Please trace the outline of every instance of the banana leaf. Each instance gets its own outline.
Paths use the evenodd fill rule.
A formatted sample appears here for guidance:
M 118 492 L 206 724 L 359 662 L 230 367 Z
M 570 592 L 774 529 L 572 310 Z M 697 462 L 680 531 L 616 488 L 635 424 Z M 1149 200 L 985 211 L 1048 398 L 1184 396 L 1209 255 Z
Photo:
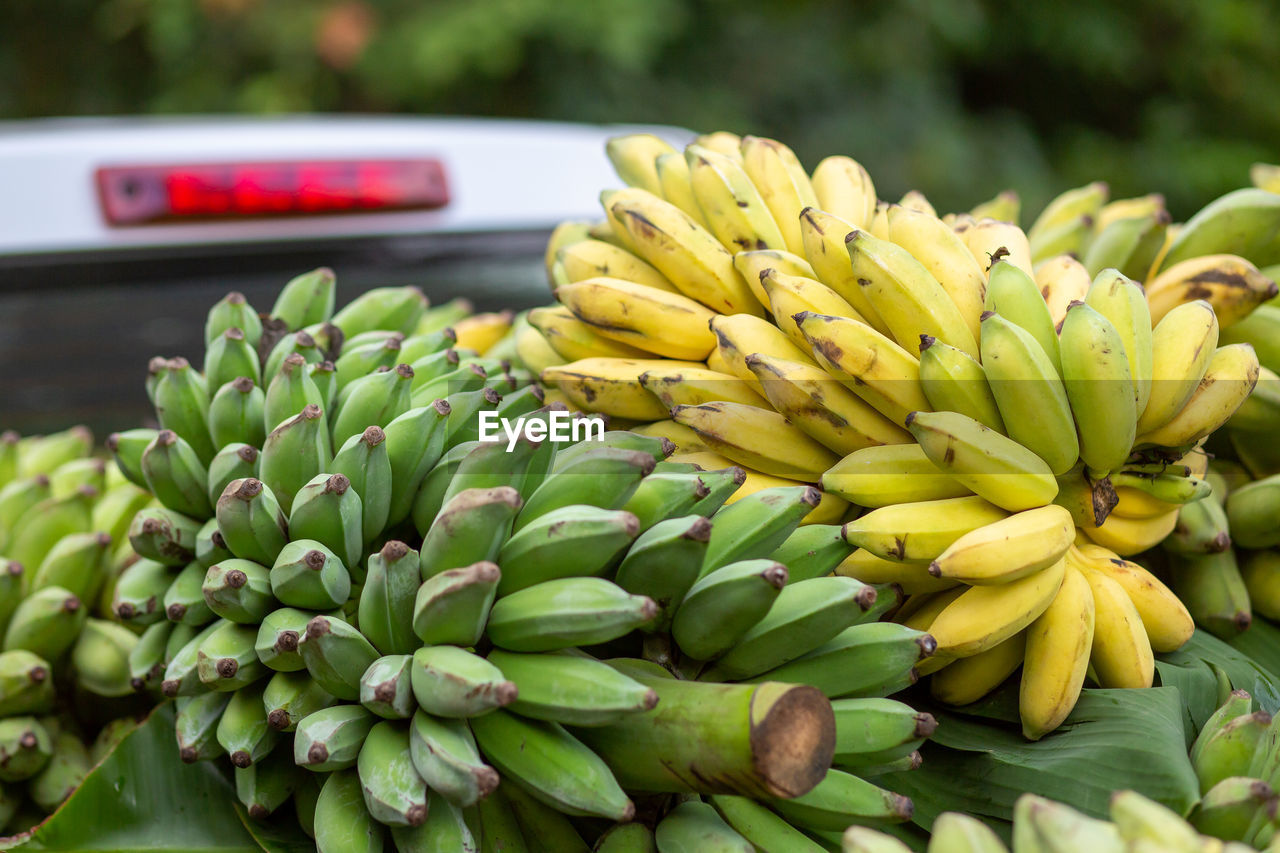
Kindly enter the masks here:
M 1192 638 L 1178 651 L 1161 655 L 1158 662 L 1163 681 L 1169 664 L 1180 667 L 1194 667 L 1196 661 L 1214 665 L 1222 669 L 1228 676 L 1234 689 L 1243 689 L 1251 694 L 1261 710 L 1274 714 L 1280 711 L 1280 631 L 1258 619 L 1254 625 L 1229 644 L 1204 631 L 1196 630 Z M 1197 730 L 1207 716 L 1197 720 Z M 1216 690 L 1213 694 L 1216 708 Z
M 172 702 L 159 706 L 99 764 L 60 809 L 26 835 L 13 840 L 0 839 L 0 849 L 32 853 L 39 851 L 94 851 L 110 853 L 257 853 L 264 848 L 255 842 L 236 815 L 234 788 L 212 763 L 182 764 L 177 753 Z
M 1199 797 L 1197 780 L 1187 755 L 1186 713 L 1180 692 L 1174 687 L 1128 690 L 1086 689 L 1061 729 L 1035 743 L 1024 740 L 1017 719 L 1017 685 L 1015 681 L 975 708 L 977 715 L 913 703 L 936 716 L 940 724 L 932 740 L 921 749 L 924 762 L 919 770 L 882 775 L 875 783 L 911 797 L 916 805 L 913 822 L 927 829 L 942 811 L 964 811 L 987 820 L 1006 840 L 1010 837 L 1013 803 L 1023 792 L 1031 792 L 1055 799 L 1093 816 L 1105 817 L 1112 791 L 1131 788 L 1185 815 Z
M 1229 644 L 1232 648 L 1248 657 L 1268 674 L 1275 683 L 1280 683 L 1280 628 L 1271 622 L 1259 617 L 1256 614 L 1250 628 L 1232 639 Z

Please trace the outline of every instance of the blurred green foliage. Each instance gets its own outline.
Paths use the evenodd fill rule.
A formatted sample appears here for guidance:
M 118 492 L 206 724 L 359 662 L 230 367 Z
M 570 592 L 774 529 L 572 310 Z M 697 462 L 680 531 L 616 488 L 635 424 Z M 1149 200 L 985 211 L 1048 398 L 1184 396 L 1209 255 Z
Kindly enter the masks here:
M 256 0 L 21 0 L 0 4 L 0 117 L 86 114 L 353 111 L 519 116 L 598 122 L 652 122 L 771 135 L 791 144 L 809 166 L 828 153 L 850 153 L 867 165 L 885 199 L 919 186 L 941 210 L 965 209 L 1008 185 L 1018 189 L 1031 213 L 1059 189 L 1098 178 L 1111 182 L 1114 196 L 1164 191 L 1175 218 L 1184 218 L 1215 195 L 1245 183 L 1250 162 L 1276 159 L 1280 130 L 1280 5 L 1268 0 L 1051 0 L 900 0 L 890 3 L 823 0 Z

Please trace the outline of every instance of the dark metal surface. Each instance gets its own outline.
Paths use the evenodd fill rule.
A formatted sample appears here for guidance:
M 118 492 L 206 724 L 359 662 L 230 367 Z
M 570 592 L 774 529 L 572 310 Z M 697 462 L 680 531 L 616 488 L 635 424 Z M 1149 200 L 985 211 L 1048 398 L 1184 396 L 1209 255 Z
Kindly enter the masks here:
M 208 308 L 231 289 L 241 291 L 258 311 L 269 311 L 279 289 L 290 277 L 321 265 L 337 272 L 339 306 L 369 287 L 412 284 L 421 287 L 435 305 L 459 296 L 472 300 L 478 310 L 528 307 L 550 301 L 540 256 L 548 234 L 521 232 L 242 247 L 237 250 L 198 248 L 96 255 L 32 256 L 0 260 L 0 427 L 27 433 L 50 431 L 78 423 L 90 425 L 100 440 L 113 430 L 141 425 L 152 415 L 143 389 L 147 360 L 154 355 L 183 356 L 199 367 L 203 360 L 203 326 Z

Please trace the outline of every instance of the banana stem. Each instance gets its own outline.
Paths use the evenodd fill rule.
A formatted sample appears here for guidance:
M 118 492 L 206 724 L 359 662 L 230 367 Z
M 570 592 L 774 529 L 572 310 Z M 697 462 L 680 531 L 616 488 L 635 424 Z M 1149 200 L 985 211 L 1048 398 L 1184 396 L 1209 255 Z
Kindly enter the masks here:
M 574 729 L 575 734 L 601 756 L 625 788 L 642 791 L 740 794 L 744 796 L 792 798 L 805 794 L 823 779 L 834 755 L 835 721 L 829 701 L 814 687 L 773 682 L 745 685 L 685 681 L 656 673 L 657 667 L 646 661 L 612 661 L 616 668 L 655 690 L 660 698 L 654 710 L 630 715 L 609 726 Z

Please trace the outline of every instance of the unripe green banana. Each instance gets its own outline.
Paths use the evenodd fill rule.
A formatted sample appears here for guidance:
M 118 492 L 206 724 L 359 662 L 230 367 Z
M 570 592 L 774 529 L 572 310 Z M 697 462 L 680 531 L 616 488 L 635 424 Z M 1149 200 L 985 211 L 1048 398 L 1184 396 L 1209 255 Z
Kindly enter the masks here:
M 787 584 L 777 595 L 772 606 L 701 678 L 705 680 L 728 681 L 740 680 L 776 668 L 813 650 L 836 637 L 840 632 L 861 621 L 862 614 L 876 602 L 875 589 L 851 578 L 835 576 L 815 578 Z
M 146 488 L 146 482 L 141 470 L 141 454 L 159 431 L 143 427 L 110 434 L 106 441 L 106 447 L 112 454 L 120 471 L 129 481 L 142 488 Z M 4 520 L 3 514 L 0 514 L 0 521 Z M 5 493 L 0 490 L 0 497 Z
M 832 768 L 818 785 L 807 793 L 789 800 L 771 800 L 770 805 L 792 823 L 820 830 L 842 831 L 852 823 L 872 821 L 894 823 L 909 820 L 913 812 L 913 804 L 909 798 L 877 786 L 855 775 Z
M 636 516 L 642 533 L 666 519 L 688 515 L 697 503 L 710 494 L 710 488 L 697 472 L 655 471 L 640 481 L 632 495 L 620 508 Z
M 916 680 L 915 665 L 933 653 L 937 643 L 927 634 L 890 622 L 872 622 L 849 627 L 829 642 L 805 655 L 766 673 L 750 678 L 752 682 L 775 681 L 812 685 L 829 697 L 879 696 L 894 692 Z
M 239 690 L 257 681 L 267 674 L 267 669 L 257 658 L 255 649 L 256 631 L 252 626 L 240 624 L 225 620 L 214 622 L 216 628 L 203 637 L 197 646 L 196 667 L 198 678 L 205 687 L 217 691 Z
M 719 815 L 712 806 L 699 800 L 688 800 L 679 804 L 662 819 L 655 829 L 654 835 L 659 850 L 678 853 L 752 853 L 756 848 Z
M 25 649 L 48 661 L 56 662 L 74 643 L 82 630 L 87 616 L 87 609 L 78 597 L 61 587 L 51 586 L 34 592 L 21 601 L 15 610 L 4 635 L 3 650 Z
M 452 409 L 448 402 L 436 401 L 429 405 L 409 410 L 384 427 L 385 443 L 391 469 L 391 495 L 387 520 L 388 525 L 396 524 L 408 517 L 415 497 L 424 478 L 444 452 L 447 424 Z
M 1227 498 L 1226 509 L 1230 524 L 1231 537 L 1240 547 L 1258 549 L 1280 544 L 1280 527 L 1275 522 L 1277 509 L 1280 505 L 1280 473 L 1240 487 L 1232 492 Z
M 40 436 L 31 436 L 21 442 L 18 451 L 16 476 L 26 478 L 41 474 L 51 475 L 56 469 L 67 462 L 84 457 L 91 452 L 94 442 L 92 432 L 82 424 L 61 431 Z
M 199 678 L 199 647 L 214 632 L 220 629 L 225 623 L 219 620 L 204 627 L 171 654 L 167 645 L 164 678 L 161 684 L 161 692 L 169 698 L 191 696 L 203 692 L 205 688 Z M 177 628 L 174 635 L 178 635 Z
M 591 452 L 575 455 L 571 462 L 553 472 L 529 497 L 517 518 L 513 529 L 517 536 L 523 528 L 557 510 L 572 505 L 587 505 L 607 510 L 620 508 L 634 493 L 642 479 L 651 473 L 656 463 L 651 454 L 619 448 L 599 447 Z
M 1192 763 L 1199 781 L 1202 794 L 1228 777 L 1246 775 L 1256 757 L 1264 751 L 1272 722 L 1270 715 L 1263 712 L 1247 712 L 1209 731 L 1209 736 L 1203 740 L 1198 738 L 1192 749 Z
M 339 390 L 332 424 L 333 444 L 340 447 L 351 436 L 360 434 L 370 425 L 384 427 L 411 408 L 410 389 L 414 371 L 408 364 L 399 364 L 393 369 L 381 372 L 375 372 L 353 380 Z
M 1106 269 L 1097 274 L 1085 298 L 1085 303 L 1105 317 L 1116 330 L 1123 345 L 1133 386 L 1136 417 L 1140 417 L 1150 400 L 1153 372 L 1153 325 L 1150 310 L 1143 288 L 1114 269 Z
M 651 710 L 659 700 L 656 692 L 606 664 L 585 656 L 549 653 L 523 654 L 494 649 L 487 656 L 517 688 L 517 694 L 509 709 L 522 716 L 578 726 L 606 725 L 627 714 Z
M 712 530 L 712 523 L 699 514 L 659 521 L 635 539 L 615 574 L 614 582 L 630 593 L 650 597 L 660 609 L 658 616 L 641 629 L 646 631 L 663 630 L 669 625 L 677 607 L 696 581 L 701 571 Z M 644 482 L 662 475 L 651 475 Z
M 208 387 L 216 389 L 239 377 L 246 377 L 258 384 L 262 380 L 259 359 L 255 347 L 246 340 L 243 330 L 231 326 L 215 339 L 206 349 L 203 374 Z
M 290 329 L 298 329 L 317 323 L 328 322 L 333 315 L 336 289 L 336 278 L 332 270 L 326 267 L 321 267 L 293 278 L 280 290 L 269 316 L 280 320 Z
M 503 571 L 497 594 L 501 596 L 556 578 L 603 574 L 633 542 L 639 531 L 639 522 L 630 512 L 609 510 L 592 505 L 571 505 L 549 511 L 513 534 L 501 547 L 497 560 Z M 650 458 L 639 454 L 632 454 L 644 459 Z
M 6 430 L 0 433 L 0 489 L 17 477 L 18 463 L 18 447 L 20 436 L 16 431 Z
M 1189 555 L 1218 553 L 1230 547 L 1232 543 L 1231 530 L 1225 509 L 1216 497 L 1211 496 L 1185 504 L 1178 510 L 1178 521 L 1173 530 L 1162 544 L 1166 549 Z
M 389 719 L 407 719 L 412 716 L 417 707 L 411 684 L 412 656 L 405 654 L 384 656 L 373 662 L 361 678 L 360 701 L 362 705 L 382 717 Z
M 349 384 L 357 379 L 370 374 L 381 368 L 389 368 L 404 360 L 400 355 L 402 337 L 393 336 L 382 340 L 370 340 L 362 344 L 358 343 L 354 346 L 345 344 L 341 354 L 334 362 L 335 371 L 334 384 L 339 394 Z
M 195 545 L 202 523 L 179 513 L 160 507 L 148 507 L 139 511 L 130 526 L 128 536 L 131 545 L 138 556 L 173 567 L 183 566 L 195 558 Z
M 1061 326 L 1061 354 L 1064 385 L 1078 431 L 1080 456 L 1093 476 L 1100 478 L 1121 467 L 1131 452 L 1136 432 L 1137 409 L 1131 417 L 1126 406 L 1135 393 L 1135 381 L 1124 353 L 1125 344 L 1118 330 L 1106 317 L 1088 305 L 1079 302 L 1070 304 Z
M 137 639 L 127 657 L 129 684 L 133 692 L 142 692 L 158 686 L 164 671 L 166 650 L 175 626 L 174 622 L 163 620 L 150 625 Z
M 215 735 L 220 746 L 229 754 L 232 765 L 237 768 L 246 768 L 264 759 L 276 745 L 280 737 L 279 732 L 268 725 L 263 699 L 267 681 L 263 680 L 253 684 L 247 685 L 233 693 L 219 720 Z
M 427 645 L 456 645 L 466 647 L 475 646 L 483 635 L 489 613 L 496 596 L 501 574 L 499 568 L 491 562 L 478 562 L 466 567 L 446 570 L 428 577 L 417 589 L 413 613 L 413 629 L 418 638 Z
M 406 337 L 402 343 L 402 353 L 403 359 L 415 367 L 415 375 L 419 372 L 417 362 L 431 355 L 442 353 L 452 347 L 456 342 L 456 332 L 444 324 L 439 327 L 431 329 L 415 329 L 413 333 Z
M 256 447 L 261 445 L 266 433 L 264 426 L 265 397 L 263 391 L 248 376 L 240 376 L 220 386 L 209 403 L 208 418 L 210 435 L 215 445 L 222 447 L 234 443 L 245 443 Z
M 326 610 L 343 606 L 348 600 L 352 587 L 350 575 L 341 559 L 321 543 L 312 539 L 296 538 L 283 548 L 269 572 L 270 591 L 277 601 L 288 606 L 313 610 Z
M 937 723 L 931 714 L 918 712 L 902 702 L 876 697 L 833 700 L 832 705 L 836 720 L 836 763 L 846 767 L 853 766 L 858 767 L 879 764 L 907 755 L 935 731 Z
M 1218 553 L 1194 557 L 1180 555 L 1171 562 L 1172 589 L 1186 606 L 1198 626 L 1221 638 L 1231 638 L 1247 629 L 1252 621 L 1251 607 L 1247 588 L 1238 567 L 1234 551 L 1229 549 Z
M 31 778 L 48 763 L 53 751 L 53 743 L 49 732 L 36 718 L 29 716 L 14 716 L 0 719 L 0 782 L 6 783 L 19 782 Z
M 179 357 L 168 361 L 155 389 L 155 406 L 157 418 L 162 429 L 171 429 L 187 441 L 195 451 L 201 462 L 207 465 L 216 451 L 208 426 L 208 412 L 210 395 L 203 376 L 194 370 L 185 358 Z
M 504 789 L 498 789 L 482 800 L 471 810 L 471 824 L 474 836 L 480 839 L 480 849 L 485 853 L 495 853 L 499 851 L 514 853 L 528 853 L 531 849 L 506 795 Z
M 630 595 L 620 587 L 602 578 L 580 577 L 552 580 L 526 588 L 498 600 L 491 610 L 487 629 L 490 638 L 496 646 L 513 651 L 550 651 L 577 646 L 595 645 L 620 637 L 651 620 L 657 613 L 657 605 L 649 597 Z
M 758 849 L 795 851 L 799 853 L 818 853 L 825 848 L 759 802 L 746 797 L 727 795 L 711 795 L 708 800 L 728 825 Z
M 264 484 L 270 488 L 285 513 L 290 513 L 295 496 L 308 481 L 325 470 L 331 458 L 330 447 L 324 425 L 324 414 L 318 406 L 308 405 L 297 415 L 280 424 L 266 437 L 259 460 L 259 475 Z
M 308 837 L 314 839 L 315 835 L 315 811 L 323 779 L 317 774 L 304 773 L 300 775 L 293 797 L 294 812 L 300 827 Z M 292 762 L 292 755 L 287 759 Z
M 266 682 L 263 694 L 264 710 L 269 727 L 278 731 L 293 732 L 300 720 L 314 712 L 337 704 L 337 699 L 325 690 L 304 671 L 290 672 L 275 672 Z
M 672 623 L 671 633 L 682 652 L 696 660 L 708 660 L 722 655 L 732 647 L 769 612 L 787 581 L 786 566 L 767 560 L 743 560 L 723 566 L 704 576 L 694 584 L 676 609 Z
M 278 750 L 246 768 L 234 768 L 234 774 L 237 796 L 251 817 L 257 820 L 264 820 L 289 800 L 305 776 L 295 764 L 286 750 Z
M 449 851 L 460 853 L 480 853 L 480 844 L 467 821 L 467 817 L 461 809 L 432 789 L 428 789 L 426 821 L 417 827 L 390 826 L 390 830 L 393 841 L 399 853 L 431 853 Z
M 445 399 L 457 394 L 480 391 L 487 388 L 488 373 L 482 365 L 471 359 L 467 359 L 459 364 L 456 368 L 433 379 L 412 388 L 410 401 L 412 406 L 425 406 L 438 399 Z
M 305 329 L 285 335 L 277 340 L 264 361 L 262 376 L 268 382 L 279 373 L 286 358 L 293 353 L 299 355 L 308 363 L 317 363 L 323 360 L 324 356 L 315 338 Z
M 524 837 L 545 848 L 570 853 L 590 853 L 591 849 L 585 842 L 566 815 L 535 798 L 518 784 L 507 786 L 503 791 L 508 808 L 512 811 Z
M 385 720 L 374 725 L 366 737 L 358 758 L 357 767 L 367 808 L 376 821 L 391 826 L 420 826 L 427 818 L 427 787 L 414 768 L 410 756 L 408 724 L 397 721 Z
M 383 430 L 377 426 L 369 426 L 360 435 L 351 437 L 340 447 L 329 467 L 334 473 L 346 476 L 353 490 L 360 497 L 363 543 L 367 545 L 386 528 L 392 490 L 392 473 Z
M 273 611 L 262 620 L 255 642 L 255 652 L 262 663 L 274 671 L 297 671 L 305 669 L 306 665 L 299 651 L 299 644 L 305 635 L 307 624 L 316 614 L 289 607 L 284 607 Z
M 3 637 L 14 612 L 23 600 L 23 590 L 26 573 L 24 567 L 19 563 L 0 557 L 0 637 Z
M 151 496 L 145 490 L 126 482 L 109 488 L 103 492 L 93 507 L 91 518 L 92 530 L 104 532 L 114 541 L 118 542 L 126 538 L 129 525 L 137 511 L 151 501 Z
M 332 694 L 343 700 L 354 701 L 359 699 L 360 680 L 366 670 L 380 655 L 371 643 L 350 624 L 342 620 L 321 615 L 308 621 L 305 635 L 299 645 L 299 651 L 310 675 Z
M 454 393 L 449 396 L 448 402 L 452 410 L 445 427 L 444 448 L 449 448 L 465 442 L 478 440 L 483 413 L 496 412 L 501 402 L 501 395 L 489 387 L 474 391 Z
M 48 474 L 50 485 L 51 497 L 64 497 L 74 492 L 79 486 L 89 486 L 100 494 L 106 490 L 106 466 L 102 459 L 91 457 L 81 457 L 64 462 Z
M 415 599 L 420 582 L 419 569 L 419 554 L 404 543 L 397 540 L 391 540 L 377 553 L 369 556 L 367 573 L 359 596 L 358 621 L 366 637 L 384 654 L 408 654 L 421 645 L 413 632 Z
M 336 367 L 332 361 L 326 360 L 308 365 L 308 374 L 320 393 L 322 401 L 321 408 L 326 411 L 331 410 L 336 403 L 337 393 Z
M 325 773 L 354 767 L 368 732 L 379 721 L 377 717 L 360 705 L 339 704 L 312 713 L 300 721 L 294 733 L 293 748 L 294 761 L 299 766 L 318 773 Z
M 425 581 L 441 572 L 495 559 L 510 532 L 511 524 L 522 504 L 518 491 L 509 486 L 500 486 L 495 488 L 469 489 L 459 492 L 443 508 L 425 531 L 420 556 L 420 575 Z
M 32 777 L 27 786 L 29 796 L 38 807 L 49 813 L 55 811 L 87 777 L 92 766 L 85 745 L 77 735 L 63 730 L 53 738 L 53 750 L 50 759 L 39 773 Z
M 383 853 L 385 830 L 369 813 L 365 805 L 358 773 L 353 769 L 331 773 L 325 781 L 316 804 L 314 829 L 317 853 Z
M 256 478 L 258 473 L 259 451 L 253 446 L 241 443 L 230 443 L 221 448 L 210 464 L 206 486 L 209 499 L 215 507 L 217 502 L 229 484 L 237 479 Z
M 471 720 L 471 727 L 482 754 L 503 774 L 521 780 L 530 794 L 559 811 L 573 815 L 595 816 L 625 821 L 634 817 L 634 806 L 601 759 L 557 723 L 529 720 L 501 709 Z
M 358 566 L 363 552 L 362 507 L 360 496 L 352 489 L 350 480 L 343 474 L 318 474 L 297 493 L 289 518 L 289 532 L 292 539 L 310 539 L 320 541 L 341 558 L 345 566 Z
M 34 505 L 18 519 L 6 547 L 6 557 L 28 567 L 38 567 L 48 553 L 64 536 L 90 531 L 92 522 L 92 505 L 98 494 L 91 487 L 81 486 L 73 493 L 61 498 L 50 497 Z
M 263 434 L 274 429 L 285 421 L 297 415 L 308 405 L 314 405 L 328 412 L 328 401 L 311 376 L 309 363 L 303 356 L 295 353 L 284 358 L 278 372 L 269 377 L 263 401 Z
M 216 734 L 219 722 L 233 694 L 213 692 L 209 691 L 192 696 L 178 697 L 175 703 L 175 726 L 180 758 L 185 764 L 203 760 L 209 760 L 222 755 L 225 751 L 217 739 Z
M 252 347 L 257 347 L 262 334 L 262 324 L 259 315 L 247 302 L 242 293 L 232 291 L 212 306 L 207 315 L 204 331 L 205 337 L 204 342 L 206 347 L 229 328 L 234 327 L 242 329 L 246 340 Z
M 407 335 L 413 332 L 426 311 L 428 300 L 419 288 L 411 286 L 374 288 L 366 291 L 334 314 L 330 321 L 340 328 L 348 338 L 370 330 L 392 330 Z
M 465 721 L 431 716 L 421 709 L 414 713 L 410 729 L 410 756 L 419 774 L 433 791 L 437 791 L 450 802 L 461 807 L 468 807 L 490 795 L 499 784 L 498 774 L 482 760 L 470 729 Z
M 799 527 L 770 555 L 769 559 L 787 566 L 789 583 L 830 575 L 839 564 L 853 552 L 854 548 L 844 539 L 842 525 L 807 524 Z
M 0 717 L 28 714 L 38 714 L 50 711 L 54 698 L 54 688 L 52 671 L 47 661 L 33 652 L 21 648 L 0 652 Z
M 424 646 L 414 652 L 411 681 L 414 694 L 420 707 L 429 714 L 445 717 L 472 718 L 509 704 L 516 698 L 517 689 L 494 664 L 470 652 L 455 646 Z
M 91 693 L 105 697 L 119 697 L 133 693 L 129 661 L 130 654 L 138 643 L 139 636 L 120 624 L 98 619 L 88 618 L 85 623 L 77 640 L 71 651 L 70 658 L 78 686 Z
M 1061 375 L 1058 340 L 1050 310 L 1036 283 L 1028 273 L 1006 261 L 997 261 L 991 266 L 985 297 L 985 311 L 993 311 L 1030 334 L 1048 357 L 1056 372 Z M 994 429 L 998 429 L 990 424 L 985 424 Z
M 1231 841 L 1245 841 L 1258 829 L 1273 822 L 1276 814 L 1278 795 L 1266 782 L 1258 779 L 1237 776 L 1224 779 L 1204 794 L 1187 818 L 1188 822 L 1204 835 Z
M 219 617 L 241 624 L 256 625 L 276 606 L 276 601 L 271 592 L 271 583 L 269 571 L 266 567 L 248 560 L 233 558 L 214 565 L 207 570 L 202 586 L 202 592 L 206 605 Z
M 203 587 L 208 569 L 198 560 L 189 564 L 174 576 L 165 590 L 161 602 L 168 621 L 195 626 L 206 625 L 215 619 L 216 615 L 205 599 Z M 225 560 L 232 560 L 230 553 L 226 552 Z
M 781 545 L 797 528 L 801 519 L 818 504 L 821 494 L 816 488 L 805 486 L 789 486 L 761 490 L 738 500 L 715 513 L 710 541 L 701 571 L 702 576 L 730 563 L 766 557 Z
M 108 562 L 112 540 L 108 534 L 99 532 L 69 534 L 59 540 L 49 551 L 32 578 L 30 589 L 34 591 L 49 586 L 59 586 L 73 593 L 84 601 L 94 601 L 107 578 Z
M 230 481 L 216 502 L 216 518 L 226 546 L 239 558 L 252 560 L 263 565 L 272 565 L 288 540 L 285 514 L 271 489 L 261 480 L 251 477 Z

